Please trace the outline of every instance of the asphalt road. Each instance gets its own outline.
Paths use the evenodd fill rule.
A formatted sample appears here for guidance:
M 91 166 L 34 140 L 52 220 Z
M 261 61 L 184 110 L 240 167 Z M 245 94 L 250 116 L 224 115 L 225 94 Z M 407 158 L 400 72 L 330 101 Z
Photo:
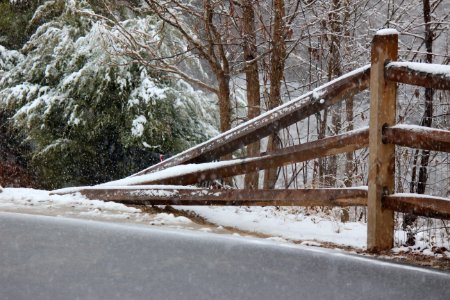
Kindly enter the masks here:
M 139 226 L 6 213 L 0 213 L 0 299 L 277 299 L 450 299 L 450 273 L 446 273 L 344 254 L 338 251 L 285 245 L 263 240 L 234 237 L 198 232 L 158 229 Z

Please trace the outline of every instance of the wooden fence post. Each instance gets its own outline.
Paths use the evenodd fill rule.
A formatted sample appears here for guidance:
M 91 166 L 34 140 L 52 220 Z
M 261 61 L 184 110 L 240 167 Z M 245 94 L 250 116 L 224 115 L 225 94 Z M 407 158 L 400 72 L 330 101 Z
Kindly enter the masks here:
M 396 61 L 398 53 L 398 33 L 394 30 L 388 29 L 378 31 L 372 40 L 371 59 L 370 86 L 370 111 L 369 144 L 368 211 L 368 226 L 367 247 L 370 252 L 377 252 L 393 248 L 394 226 L 394 214 L 393 210 L 382 207 L 382 196 L 394 193 L 395 181 L 394 183 L 395 161 L 395 145 L 391 144 L 383 144 L 382 139 L 382 132 L 383 126 L 390 126 L 395 125 L 396 119 L 396 94 L 397 86 L 395 82 L 385 80 L 384 73 L 385 65 L 387 61 Z

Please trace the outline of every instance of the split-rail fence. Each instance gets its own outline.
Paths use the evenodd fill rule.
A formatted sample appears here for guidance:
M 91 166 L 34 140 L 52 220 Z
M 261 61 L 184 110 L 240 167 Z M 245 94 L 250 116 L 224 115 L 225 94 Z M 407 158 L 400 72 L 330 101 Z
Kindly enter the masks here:
M 73 188 L 55 191 L 59 194 L 78 192 L 91 199 L 99 199 L 130 204 L 159 205 L 192 205 L 321 206 L 368 206 L 368 250 L 375 252 L 392 248 L 394 237 L 394 211 L 402 212 L 431 217 L 450 219 L 450 199 L 425 195 L 395 193 L 394 177 L 395 169 L 395 145 L 450 153 L 450 131 L 425 127 L 396 124 L 396 90 L 399 83 L 446 90 L 450 90 L 450 66 L 397 62 L 398 44 L 397 33 L 385 29 L 373 37 L 371 53 L 371 64 L 344 75 L 304 95 L 244 123 L 205 142 L 122 180 L 98 186 Z M 368 187 L 336 188 L 252 190 L 240 189 L 210 189 L 187 186 L 202 182 L 244 174 L 285 165 L 353 151 L 369 147 Z M 370 117 L 369 126 L 337 135 L 285 148 L 259 156 L 218 162 L 213 162 L 221 157 L 304 119 L 368 88 L 370 89 Z

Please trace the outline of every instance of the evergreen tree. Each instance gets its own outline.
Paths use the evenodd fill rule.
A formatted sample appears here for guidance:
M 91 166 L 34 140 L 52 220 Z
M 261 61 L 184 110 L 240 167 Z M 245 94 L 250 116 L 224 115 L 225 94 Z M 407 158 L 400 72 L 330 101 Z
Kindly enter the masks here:
M 0 44 L 11 49 L 20 49 L 27 41 L 32 33 L 34 26 L 30 26 L 29 23 L 36 9 L 43 0 L 0 0 Z
M 30 24 L 41 24 L 22 49 L 23 56 L 18 55 L 13 68 L 4 68 L 0 76 L 0 106 L 15 111 L 13 118 L 15 124 L 25 135 L 32 148 L 31 163 L 45 187 L 50 188 L 72 185 L 94 184 L 126 176 L 155 162 L 155 152 L 162 153 L 178 152 L 203 140 L 216 133 L 214 111 L 215 104 L 200 92 L 193 90 L 191 86 L 181 80 L 169 79 L 161 74 L 145 68 L 124 58 L 112 55 L 111 42 L 104 37 L 105 24 L 91 17 L 95 13 L 86 1 L 57 1 L 47 1 L 36 10 Z M 136 17 L 119 24 L 128 28 L 138 28 L 152 34 L 154 19 L 150 16 L 144 18 Z M 108 28 L 113 32 L 117 28 Z

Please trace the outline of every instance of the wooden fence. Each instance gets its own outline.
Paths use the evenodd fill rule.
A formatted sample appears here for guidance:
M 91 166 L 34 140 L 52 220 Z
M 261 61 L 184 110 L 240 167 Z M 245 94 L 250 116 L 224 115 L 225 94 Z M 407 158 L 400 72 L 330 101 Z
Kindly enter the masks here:
M 389 31 L 388 34 L 377 34 L 372 41 L 371 64 L 351 72 L 300 97 L 244 123 L 220 135 L 127 178 L 100 186 L 75 188 L 53 191 L 58 194 L 79 192 L 89 198 L 133 204 L 158 205 L 231 205 L 322 206 L 368 206 L 368 250 L 375 252 L 392 248 L 394 232 L 394 211 L 413 213 L 417 215 L 450 219 L 450 199 L 424 195 L 395 193 L 394 187 L 395 161 L 395 145 L 437 151 L 450 152 L 450 131 L 417 126 L 396 125 L 396 97 L 397 83 L 401 83 L 446 90 L 450 90 L 450 66 L 434 66 L 429 64 L 397 63 L 398 35 Z M 352 188 L 248 190 L 203 189 L 183 186 L 209 180 L 234 176 L 356 150 L 369 147 L 369 166 L 368 187 Z M 220 162 L 210 162 L 261 139 L 362 91 L 370 87 L 370 126 L 338 135 L 282 149 L 259 156 Z M 158 186 L 154 185 L 178 185 L 174 186 Z

